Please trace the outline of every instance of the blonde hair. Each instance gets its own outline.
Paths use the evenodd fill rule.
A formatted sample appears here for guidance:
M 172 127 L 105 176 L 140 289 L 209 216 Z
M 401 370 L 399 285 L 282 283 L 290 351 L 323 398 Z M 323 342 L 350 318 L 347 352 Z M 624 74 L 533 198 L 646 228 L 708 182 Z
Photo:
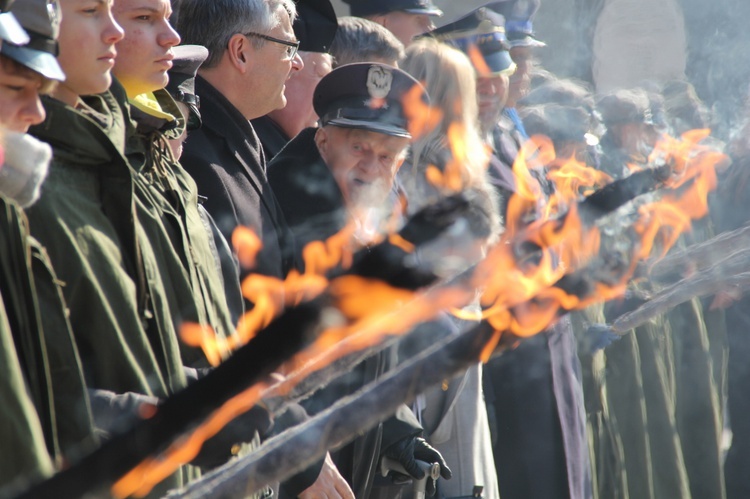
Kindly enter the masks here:
M 412 43 L 407 49 L 401 68 L 423 83 L 430 97 L 432 107 L 440 110 L 442 118 L 439 124 L 431 131 L 416 140 L 413 146 L 413 161 L 415 165 L 421 162 L 423 154 L 442 143 L 445 148 L 451 145 L 444 142 L 452 125 L 460 125 L 460 139 L 464 141 L 468 155 L 464 163 L 469 184 L 476 175 L 484 176 L 488 159 L 488 154 L 478 132 L 478 110 L 475 72 L 467 56 L 455 48 L 431 38 L 425 38 Z
M 409 184 L 418 191 L 425 191 L 417 185 L 423 183 L 425 171 L 431 161 L 435 161 L 437 153 L 460 166 L 461 186 L 466 192 L 477 191 L 496 201 L 497 194 L 488 179 L 487 167 L 490 153 L 480 137 L 475 71 L 467 56 L 455 48 L 431 38 L 416 40 L 409 46 L 400 67 L 424 85 L 431 99 L 431 106 L 442 114 L 442 118 L 434 129 L 417 138 L 412 146 L 411 171 L 404 172 L 402 178 L 408 191 Z M 494 234 L 500 231 L 500 220 L 496 210 L 492 210 L 488 220 L 490 232 Z M 461 161 L 456 163 L 457 146 L 449 141 L 460 141 Z

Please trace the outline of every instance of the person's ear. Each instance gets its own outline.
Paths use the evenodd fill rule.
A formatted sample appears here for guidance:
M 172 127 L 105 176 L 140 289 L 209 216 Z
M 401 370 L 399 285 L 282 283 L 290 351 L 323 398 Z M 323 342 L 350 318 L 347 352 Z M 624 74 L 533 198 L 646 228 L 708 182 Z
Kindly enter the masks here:
M 329 140 L 328 132 L 324 127 L 320 127 L 316 132 L 314 139 L 318 150 L 320 154 L 324 161 L 326 160 L 326 156 L 328 148 Z
M 245 74 L 252 68 L 255 49 L 248 39 L 248 38 L 239 33 L 231 36 L 227 49 L 227 56 L 230 62 L 240 73 Z

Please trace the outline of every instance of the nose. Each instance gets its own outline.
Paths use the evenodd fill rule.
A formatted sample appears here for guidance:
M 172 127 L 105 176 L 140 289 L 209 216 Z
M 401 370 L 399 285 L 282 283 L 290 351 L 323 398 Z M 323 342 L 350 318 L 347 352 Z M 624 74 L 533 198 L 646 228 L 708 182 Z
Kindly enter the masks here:
M 22 98 L 22 99 L 18 114 L 19 120 L 23 124 L 24 132 L 31 126 L 39 124 L 44 121 L 46 114 L 43 106 L 36 90 L 29 90 Z
M 102 39 L 105 44 L 113 45 L 121 41 L 124 37 L 124 31 L 120 25 L 116 21 L 110 12 L 108 15 L 107 23 L 102 33 Z
M 180 35 L 176 32 L 169 22 L 166 18 L 164 21 L 164 27 L 163 31 L 159 34 L 159 42 L 160 46 L 165 47 L 172 47 L 177 45 L 180 43 L 181 39 Z
M 304 68 L 304 63 L 299 52 L 297 52 L 292 60 L 292 63 L 291 72 L 300 71 Z

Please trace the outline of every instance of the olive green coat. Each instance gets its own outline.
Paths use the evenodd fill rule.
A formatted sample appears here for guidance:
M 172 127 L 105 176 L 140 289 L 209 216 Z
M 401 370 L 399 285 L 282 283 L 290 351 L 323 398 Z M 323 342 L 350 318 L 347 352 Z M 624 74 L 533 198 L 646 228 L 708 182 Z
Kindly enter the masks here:
M 0 198 L 0 333 L 3 405 L 0 441 L 7 443 L 15 452 L 4 452 L 0 458 L 0 485 L 9 483 L 12 479 L 23 480 L 44 475 L 52 471 L 52 462 L 63 458 L 73 459 L 91 450 L 96 443 L 88 399 L 78 356 L 55 275 L 44 250 L 29 236 L 25 214 L 13 201 Z
M 28 212 L 32 234 L 47 248 L 60 280 L 88 386 L 120 393 L 129 392 L 165 397 L 183 388 L 186 384 L 178 343 L 163 279 L 165 274 L 159 267 L 146 231 L 136 218 L 133 174 L 124 155 L 125 119 L 113 93 L 90 97 L 76 109 L 50 98 L 44 100 L 47 117 L 44 123 L 31 129 L 33 134 L 53 147 L 54 156 L 41 198 Z M 164 482 L 155 495 L 183 483 L 175 474 Z
M 220 338 L 233 334 L 234 329 L 227 304 L 217 251 L 210 230 L 199 212 L 197 185 L 173 156 L 168 146 L 167 137 L 181 134 L 183 120 L 177 121 L 178 127 L 170 129 L 166 120 L 150 115 L 121 101 L 125 112 L 136 121 L 128 127 L 127 156 L 134 170 L 138 219 L 148 232 L 161 268 L 168 272 L 169 279 L 165 279 L 171 301 L 170 308 L 174 312 L 173 321 L 177 326 L 185 322 L 210 325 Z M 200 351 L 180 343 L 185 364 L 197 367 L 206 366 L 206 359 Z M 160 105 L 165 112 L 177 116 L 182 115 L 167 91 L 155 92 Z M 165 135 L 164 130 L 169 130 L 170 134 Z

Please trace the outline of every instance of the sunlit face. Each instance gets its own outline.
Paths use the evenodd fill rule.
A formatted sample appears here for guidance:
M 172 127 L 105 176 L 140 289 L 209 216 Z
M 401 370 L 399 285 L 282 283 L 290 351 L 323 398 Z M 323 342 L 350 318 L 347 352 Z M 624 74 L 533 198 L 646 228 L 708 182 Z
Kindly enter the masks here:
M 13 63 L 3 58 L 0 62 L 0 125 L 9 130 L 25 133 L 30 126 L 41 123 L 45 117 L 45 113 L 39 98 L 39 92 L 44 82 L 43 77 L 39 74 L 30 70 L 26 71 L 17 71 Z
M 115 0 L 113 11 L 115 18 L 125 31 L 125 38 L 117 44 L 118 55 L 114 69 L 114 73 L 123 85 L 129 97 L 164 88 L 168 81 L 167 71 L 172 67 L 173 54 L 171 48 L 180 43 L 180 37 L 168 22 L 172 11 L 169 0 Z
M 497 122 L 508 98 L 509 78 L 507 75 L 496 75 L 492 76 L 477 76 L 477 92 L 480 121 L 484 127 L 491 127 Z
M 292 72 L 291 76 L 286 83 L 285 95 L 287 103 L 285 107 L 270 114 L 271 118 L 280 126 L 289 137 L 294 137 L 306 127 L 315 127 L 318 117 L 313 108 L 313 92 L 320 80 L 332 70 L 332 58 L 330 54 L 314 52 L 299 52 L 305 65 L 300 71 Z
M 123 31 L 111 16 L 111 0 L 60 0 L 62 16 L 60 28 L 58 61 L 66 76 L 66 80 L 60 84 L 54 95 L 67 101 L 66 97 L 71 97 L 73 102 L 79 95 L 90 95 L 106 91 L 111 84 L 111 71 L 114 65 L 116 55 L 115 44 L 123 38 Z
M 431 31 L 435 27 L 430 16 L 423 14 L 416 14 L 403 11 L 394 11 L 377 17 L 376 21 L 388 29 L 407 47 L 416 36 Z
M 257 104 L 258 108 L 254 110 L 256 117 L 265 115 L 274 110 L 283 108 L 288 104 L 285 95 L 286 83 L 292 73 L 304 69 L 304 64 L 298 52 L 292 60 L 285 58 L 286 46 L 278 43 L 266 40 L 259 49 L 249 49 L 253 52 L 248 55 L 253 61 L 253 70 L 246 75 L 252 85 L 254 94 L 253 99 Z M 296 40 L 288 14 L 283 8 L 279 6 L 279 13 L 280 22 L 269 32 L 264 34 L 278 39 L 292 42 Z
M 326 126 L 317 131 L 315 139 L 320 154 L 336 180 L 348 205 L 364 208 L 377 206 L 385 200 L 393 185 L 395 176 L 404 159 L 409 142 L 408 138 L 396 137 L 370 131 L 332 126 Z

